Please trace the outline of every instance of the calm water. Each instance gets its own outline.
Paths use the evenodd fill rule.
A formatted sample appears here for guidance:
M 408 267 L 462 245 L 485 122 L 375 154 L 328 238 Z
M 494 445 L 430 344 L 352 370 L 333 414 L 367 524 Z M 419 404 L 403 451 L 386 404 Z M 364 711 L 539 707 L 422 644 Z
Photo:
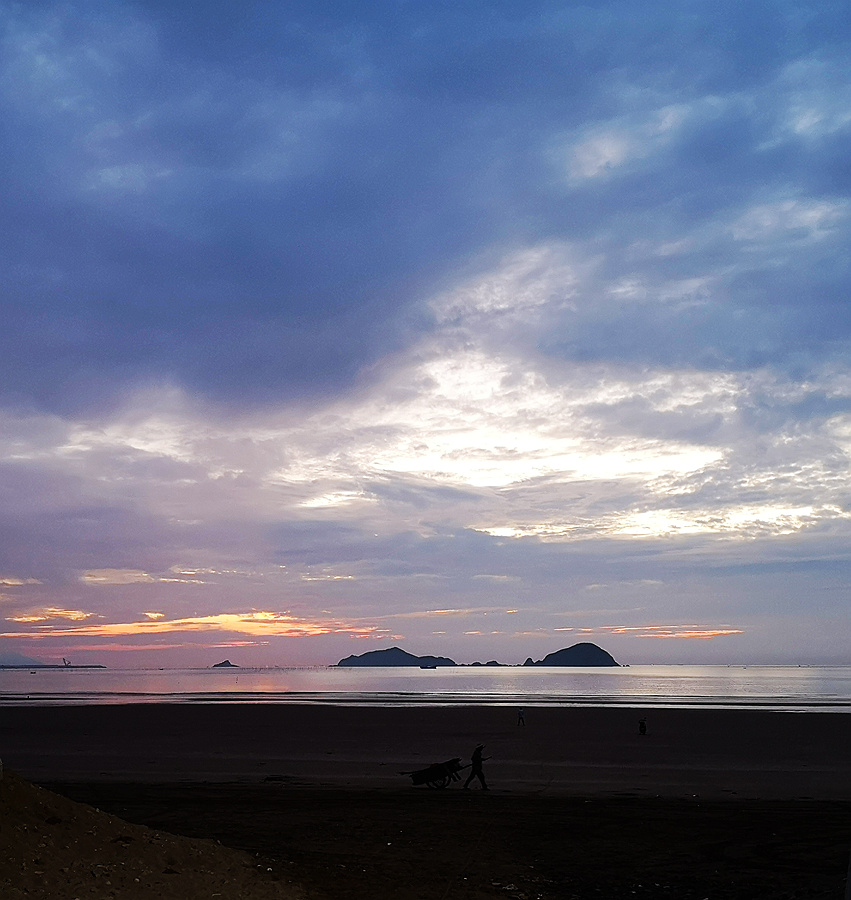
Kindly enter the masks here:
M 851 667 L 810 667 L 634 666 L 613 669 L 471 668 L 425 670 L 406 668 L 369 669 L 305 668 L 142 670 L 0 670 L 0 705 L 103 704 L 137 702 L 228 702 L 437 705 L 462 704 L 601 706 L 740 707 L 851 712 Z

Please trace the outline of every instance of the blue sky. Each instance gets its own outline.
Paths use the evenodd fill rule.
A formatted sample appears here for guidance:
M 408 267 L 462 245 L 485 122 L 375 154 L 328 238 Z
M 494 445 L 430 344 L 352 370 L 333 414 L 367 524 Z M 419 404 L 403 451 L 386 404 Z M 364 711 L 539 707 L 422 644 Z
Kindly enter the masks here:
M 583 639 L 597 642 L 623 662 L 847 662 L 851 423 L 849 223 L 851 219 L 851 30 L 846 3 L 816 2 L 320 2 L 304 3 L 0 2 L 0 153 L 2 157 L 0 292 L 0 654 L 122 665 L 208 665 L 226 656 L 245 665 L 316 665 L 390 644 L 458 659 L 522 662 Z

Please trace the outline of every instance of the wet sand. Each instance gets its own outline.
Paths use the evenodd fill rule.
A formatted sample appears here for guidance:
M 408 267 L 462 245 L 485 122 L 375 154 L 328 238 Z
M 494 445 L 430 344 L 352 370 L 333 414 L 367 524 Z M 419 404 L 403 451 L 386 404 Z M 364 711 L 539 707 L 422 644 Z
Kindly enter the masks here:
M 620 795 L 681 798 L 738 796 L 742 798 L 851 800 L 851 715 L 843 713 L 781 713 L 745 710 L 663 709 L 647 711 L 648 734 L 638 735 L 638 720 L 645 712 L 629 708 L 526 708 L 526 727 L 516 725 L 516 711 L 505 707 L 353 707 L 246 704 L 143 704 L 110 706 L 0 707 L 0 756 L 9 767 L 33 781 L 69 780 L 285 782 L 316 786 L 404 789 L 411 781 L 398 774 L 458 756 L 466 762 L 476 743 L 484 743 L 488 774 L 495 790 L 566 795 Z
M 843 898 L 851 830 L 851 782 L 847 762 L 851 739 L 851 716 L 844 714 L 781 714 L 762 711 L 647 710 L 648 734 L 638 734 L 639 709 L 526 709 L 526 728 L 516 725 L 516 710 L 503 707 L 403 708 L 255 705 L 0 708 L 0 753 L 6 766 L 67 796 L 136 823 L 237 848 L 317 900 L 344 898 L 572 900 L 599 897 L 765 900 Z M 477 742 L 484 742 L 489 792 L 455 783 L 443 791 L 414 786 L 404 773 L 455 756 L 467 757 Z

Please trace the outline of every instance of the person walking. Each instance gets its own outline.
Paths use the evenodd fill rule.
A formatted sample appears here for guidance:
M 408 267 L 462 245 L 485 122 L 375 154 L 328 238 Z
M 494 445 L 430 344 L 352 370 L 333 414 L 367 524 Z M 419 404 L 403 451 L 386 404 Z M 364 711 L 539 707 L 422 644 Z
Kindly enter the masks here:
M 482 790 L 489 790 L 483 773 L 482 762 L 483 764 L 482 752 L 484 748 L 484 744 L 479 744 L 475 748 L 471 757 L 471 772 L 464 785 L 464 789 L 468 789 L 470 783 L 474 778 L 478 778 L 482 786 Z
M 520 726 L 525 726 L 525 711 L 522 707 L 518 710 L 517 725 Z

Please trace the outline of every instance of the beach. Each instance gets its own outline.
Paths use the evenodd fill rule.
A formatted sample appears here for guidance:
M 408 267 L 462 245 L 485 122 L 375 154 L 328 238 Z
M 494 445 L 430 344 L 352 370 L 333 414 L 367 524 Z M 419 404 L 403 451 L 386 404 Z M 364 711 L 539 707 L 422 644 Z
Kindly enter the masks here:
M 785 713 L 743 709 L 525 708 L 526 726 L 517 726 L 517 710 L 500 706 L 401 707 L 214 703 L 93 706 L 5 707 L 0 710 L 0 753 L 5 767 L 27 780 L 131 822 L 174 834 L 210 840 L 259 860 L 277 886 L 297 884 L 307 897 L 454 897 L 581 898 L 594 896 L 770 898 L 843 897 L 851 833 L 850 716 L 844 713 Z M 477 743 L 483 743 L 488 792 L 475 781 L 466 792 L 460 781 L 438 790 L 415 786 L 407 773 L 456 756 L 465 764 Z M 647 734 L 639 735 L 638 720 L 647 715 Z
M 4 707 L 0 713 L 0 747 L 5 764 L 33 781 L 236 781 L 246 783 L 276 781 L 315 786 L 401 790 L 411 783 L 398 774 L 458 756 L 467 761 L 476 744 L 485 743 L 494 790 L 530 793 L 581 795 L 621 794 L 672 798 L 737 796 L 742 798 L 851 800 L 851 772 L 846 762 L 851 740 L 851 715 L 840 713 L 788 713 L 740 709 L 526 708 L 526 726 L 518 726 L 516 709 L 502 706 L 435 707 L 300 705 L 236 703 L 164 704 Z M 639 735 L 638 719 L 647 716 L 647 735 Z

